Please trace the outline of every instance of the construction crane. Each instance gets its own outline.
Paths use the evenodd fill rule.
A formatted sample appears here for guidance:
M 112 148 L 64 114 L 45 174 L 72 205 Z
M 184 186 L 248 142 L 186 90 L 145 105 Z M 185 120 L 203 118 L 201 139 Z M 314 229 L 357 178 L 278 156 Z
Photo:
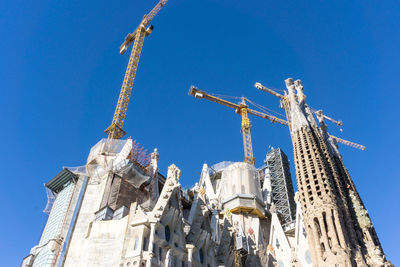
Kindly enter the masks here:
M 329 136 L 333 139 L 338 143 L 344 144 L 357 149 L 364 150 L 366 149 L 366 147 L 362 145 L 348 141 L 329 134 Z M 339 126 L 341 126 L 344 124 L 340 121 L 338 121 L 331 118 L 325 115 L 322 110 L 317 110 L 317 111 L 311 108 L 311 111 L 316 115 L 318 119 L 322 119 L 322 120 L 326 119 L 330 121 Z
M 146 37 L 154 30 L 152 25 L 148 26 L 152 20 L 165 4 L 169 0 L 160 0 L 156 6 L 146 15 L 145 15 L 137 28 L 126 36 L 124 41 L 120 48 L 120 55 L 124 54 L 127 50 L 129 46 L 133 43 L 133 46 L 120 93 L 117 105 L 111 125 L 104 131 L 108 134 L 108 139 L 120 139 L 126 134 L 123 128 L 125 118 L 130 98 L 135 77 L 144 41 L 144 37 Z
M 254 165 L 255 161 L 253 154 L 252 144 L 251 137 L 251 125 L 247 114 L 251 114 L 263 118 L 267 119 L 274 123 L 274 122 L 282 124 L 287 126 L 287 122 L 274 116 L 258 111 L 249 108 L 245 101 L 252 102 L 245 97 L 241 97 L 241 103 L 239 104 L 233 103 L 216 96 L 211 95 L 204 91 L 198 89 L 194 86 L 191 86 L 189 94 L 196 98 L 200 98 L 209 100 L 228 107 L 232 108 L 242 117 L 241 130 L 243 137 L 243 141 L 244 151 L 245 157 L 244 162 Z
M 316 110 L 310 107 L 310 110 L 315 114 L 319 113 L 323 118 L 328 120 L 337 125 L 338 126 L 343 126 L 343 122 L 341 121 L 336 120 L 322 113 L 322 110 Z
M 366 147 L 362 145 L 349 141 L 345 140 L 329 134 L 329 136 L 337 142 L 354 148 L 359 149 L 363 151 L 367 148 Z
M 283 95 L 271 89 L 266 87 L 260 83 L 256 82 L 254 86 L 258 89 L 265 92 L 269 93 L 279 98 L 282 102 L 286 110 L 287 106 L 288 100 L 286 92 Z M 366 148 L 365 146 L 349 141 L 345 140 L 329 134 L 329 136 L 337 142 L 348 146 L 362 150 L 365 150 Z M 316 110 L 312 108 L 310 108 L 313 113 L 315 114 L 320 113 L 321 116 L 339 126 L 342 126 L 343 124 L 342 122 L 331 118 L 327 116 L 322 113 L 322 110 Z

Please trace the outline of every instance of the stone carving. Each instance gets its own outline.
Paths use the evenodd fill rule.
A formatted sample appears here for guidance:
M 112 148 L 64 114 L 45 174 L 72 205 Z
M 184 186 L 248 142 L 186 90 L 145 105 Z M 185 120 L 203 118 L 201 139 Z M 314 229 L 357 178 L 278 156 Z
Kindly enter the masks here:
M 303 92 L 303 87 L 300 80 L 294 81 L 290 78 L 285 81 L 289 93 L 288 102 L 285 106 L 288 119 L 290 123 L 291 134 L 294 150 L 294 157 L 300 200 L 313 264 L 320 266 L 371 266 L 383 266 L 373 262 L 370 258 L 385 259 L 380 245 L 373 247 L 381 253 L 374 253 L 365 247 L 367 243 L 360 237 L 362 228 L 371 228 L 372 224 L 357 194 L 350 177 L 345 169 L 338 152 L 329 141 L 326 126 L 321 118 L 321 114 L 317 114 L 322 129 L 318 128 L 310 109 L 305 102 L 306 98 Z M 346 184 L 351 190 L 345 191 Z M 297 91 L 297 96 L 294 92 L 295 87 Z
M 176 181 L 178 181 L 180 177 L 181 173 L 180 169 L 174 164 L 173 164 L 168 167 L 168 169 L 167 180 L 172 179 Z

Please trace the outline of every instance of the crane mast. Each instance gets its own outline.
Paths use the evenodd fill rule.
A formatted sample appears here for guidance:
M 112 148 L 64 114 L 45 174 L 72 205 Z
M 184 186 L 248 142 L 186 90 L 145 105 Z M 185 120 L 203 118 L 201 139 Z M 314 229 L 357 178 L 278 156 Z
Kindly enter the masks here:
M 251 136 L 251 126 L 250 121 L 248 117 L 248 106 L 247 106 L 244 98 L 242 98 L 242 101 L 240 105 L 240 108 L 236 110 L 237 113 L 241 115 L 242 119 L 241 126 L 241 133 L 242 131 L 244 149 L 245 157 L 244 161 L 249 164 L 254 165 L 255 163 L 255 159 L 253 155 L 252 143 Z
M 242 118 L 241 129 L 243 139 L 244 155 L 244 162 L 254 165 L 255 161 L 253 154 L 252 142 L 251 137 L 251 124 L 249 119 L 248 114 L 254 115 L 268 120 L 274 123 L 278 123 L 290 127 L 290 120 L 289 122 L 271 115 L 252 109 L 250 109 L 246 103 L 246 100 L 250 101 L 244 97 L 241 98 L 241 104 L 236 104 L 216 96 L 210 94 L 204 91 L 200 90 L 194 86 L 191 86 L 189 94 L 196 98 L 205 99 L 231 108 L 235 110 Z M 288 104 L 287 97 L 286 93 L 283 95 L 276 92 L 272 90 L 267 88 L 264 90 L 265 87 L 258 83 L 256 83 L 256 88 L 263 88 L 259 90 L 263 90 L 272 94 L 281 99 L 283 105 L 286 110 L 288 108 Z M 328 135 L 337 142 L 343 144 L 353 147 L 358 149 L 365 150 L 365 146 L 348 141 L 337 137 L 332 135 Z
M 191 86 L 189 94 L 197 98 L 202 98 L 224 105 L 232 108 L 242 117 L 241 130 L 243 138 L 244 154 L 245 155 L 244 162 L 249 164 L 254 165 L 255 161 L 253 154 L 252 144 L 251 139 L 251 126 L 250 121 L 248 117 L 248 107 L 243 97 L 241 104 L 236 104 L 223 99 L 218 97 L 213 96 L 209 94 L 204 91 L 198 90 L 195 86 Z
M 258 89 L 265 92 L 269 93 L 279 98 L 281 101 L 286 111 L 287 111 L 288 105 L 288 99 L 285 91 L 285 95 L 280 94 L 275 91 L 271 89 L 266 87 L 257 81 L 254 86 Z M 329 136 L 337 142 L 348 146 L 362 150 L 365 150 L 366 148 L 365 146 L 349 141 L 345 140 L 329 134 Z M 323 114 L 321 110 L 317 110 L 310 108 L 313 113 L 315 114 L 319 114 L 324 118 L 334 123 L 339 126 L 342 126 L 343 124 L 341 121 L 335 120 Z M 290 127 L 290 120 L 286 125 Z M 288 116 L 288 120 L 290 119 Z
M 140 24 L 135 30 L 135 31 L 127 35 L 124 42 L 120 48 L 120 54 L 124 54 L 128 47 L 133 43 L 133 46 L 129 61 L 124 78 L 116 108 L 111 125 L 104 131 L 108 134 L 108 139 L 120 139 L 127 133 L 123 130 L 123 126 L 132 90 L 133 85 L 139 62 L 144 40 L 153 30 L 153 25 L 147 26 L 168 0 L 162 0 L 146 15 L 145 15 Z

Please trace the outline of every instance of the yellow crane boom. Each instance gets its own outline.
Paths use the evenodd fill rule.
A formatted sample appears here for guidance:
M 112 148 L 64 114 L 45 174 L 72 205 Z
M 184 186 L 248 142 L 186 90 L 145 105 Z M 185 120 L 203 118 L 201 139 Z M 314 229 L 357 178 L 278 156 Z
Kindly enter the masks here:
M 247 114 L 251 114 L 263 118 L 270 120 L 272 122 L 281 123 L 279 124 L 287 125 L 286 121 L 265 113 L 251 109 L 247 106 L 246 101 L 247 99 L 243 97 L 240 99 L 242 100 L 240 104 L 233 103 L 224 99 L 211 95 L 204 91 L 200 90 L 193 86 L 191 86 L 189 94 L 197 98 L 203 98 L 234 109 L 242 118 L 241 130 L 243 138 L 243 142 L 245 158 L 244 161 L 250 164 L 254 165 L 255 161 L 253 154 L 252 144 L 251 137 L 251 125 Z
M 144 37 L 146 37 L 154 30 L 152 25 L 148 26 L 151 21 L 165 4 L 168 0 L 161 0 L 148 14 L 144 16 L 139 26 L 136 28 L 134 32 L 128 34 L 120 48 L 120 54 L 124 54 L 130 45 L 134 43 L 124 78 L 118 101 L 111 125 L 105 130 L 109 139 L 120 139 L 126 134 L 123 128 L 125 118 L 130 98 L 135 77 L 144 41 Z
M 287 103 L 287 96 L 285 92 L 285 95 L 280 94 L 275 91 L 271 89 L 266 87 L 257 81 L 254 86 L 258 89 L 265 92 L 269 93 L 277 97 L 283 101 L 283 103 Z M 348 146 L 362 150 L 365 150 L 366 148 L 365 146 L 349 141 L 345 140 L 329 134 L 329 136 L 337 142 Z M 321 113 L 323 112 L 319 110 L 317 111 L 311 108 L 311 110 L 314 114 L 319 113 L 325 118 L 339 126 L 343 125 L 344 124 L 340 121 L 335 120 Z

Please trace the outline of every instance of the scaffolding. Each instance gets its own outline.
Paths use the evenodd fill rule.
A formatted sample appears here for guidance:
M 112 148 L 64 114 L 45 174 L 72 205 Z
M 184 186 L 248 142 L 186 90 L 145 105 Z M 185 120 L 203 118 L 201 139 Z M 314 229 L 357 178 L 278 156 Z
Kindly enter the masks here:
M 295 220 L 295 215 L 296 211 L 294 199 L 294 193 L 290 171 L 288 158 L 284 152 L 279 148 L 276 149 L 272 148 L 267 154 L 265 162 L 267 171 L 265 171 L 265 174 L 270 176 L 271 185 L 272 191 L 272 201 L 281 217 L 283 229 L 287 229 L 291 226 Z
M 150 155 L 146 149 L 138 142 L 134 139 L 130 138 L 126 140 L 116 139 L 102 139 L 95 145 L 91 148 L 88 159 L 88 163 L 92 162 L 98 155 L 102 155 L 115 156 L 121 152 L 124 146 L 129 139 L 133 140 L 132 141 L 132 148 L 128 156 L 128 158 L 144 171 L 147 171 L 147 167 L 149 166 L 150 162 Z
M 141 168 L 147 171 L 146 167 L 150 165 L 150 160 L 151 158 L 149 153 L 148 152 L 140 143 L 133 139 L 132 150 L 129 158 Z

